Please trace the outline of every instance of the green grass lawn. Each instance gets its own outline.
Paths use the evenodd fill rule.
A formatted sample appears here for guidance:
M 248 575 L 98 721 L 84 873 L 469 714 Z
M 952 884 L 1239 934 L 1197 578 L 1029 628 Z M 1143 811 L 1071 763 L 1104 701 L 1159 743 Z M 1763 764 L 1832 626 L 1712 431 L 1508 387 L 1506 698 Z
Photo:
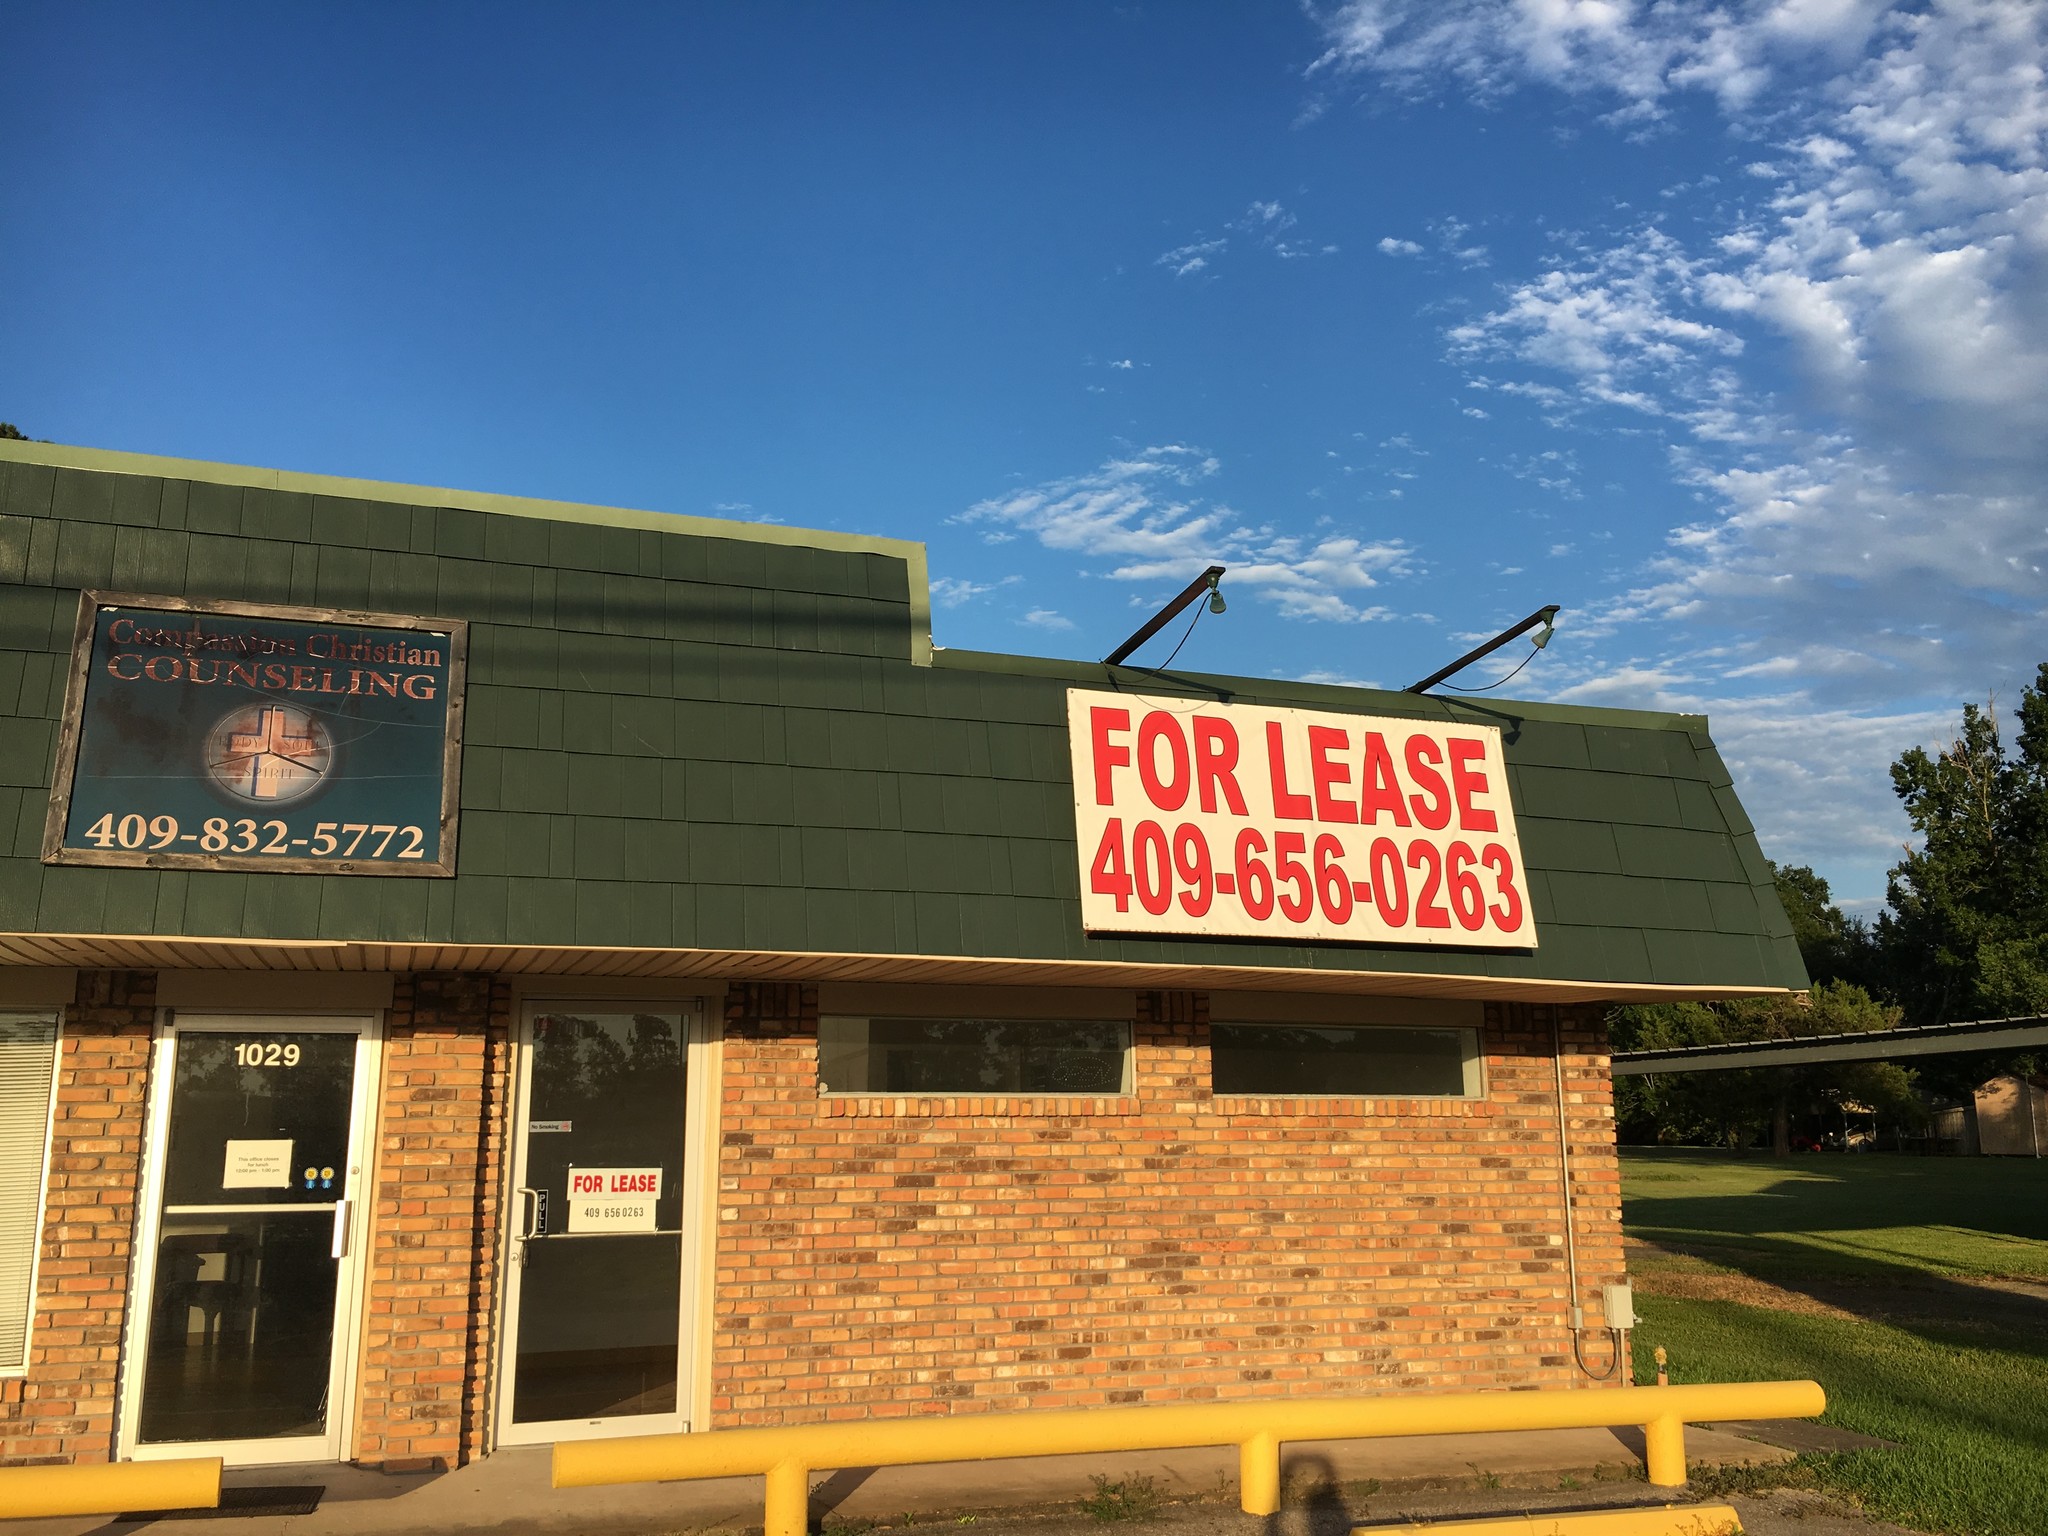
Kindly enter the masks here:
M 1871 1513 L 1923 1530 L 1966 1536 L 2044 1536 L 2048 1531 L 2048 1299 L 1985 1284 L 2005 1279 L 2048 1285 L 2048 1164 L 2012 1160 L 1810 1155 L 1780 1162 L 1765 1157 L 1630 1150 L 1623 1157 L 1624 1220 L 1630 1237 L 1656 1246 L 1630 1250 L 1642 1322 L 1634 1334 L 1638 1371 L 1654 1380 L 1653 1348 L 1670 1351 L 1674 1381 L 1816 1378 L 1830 1394 L 1827 1423 L 1899 1442 L 1899 1447 L 1803 1457 L 1794 1472 L 1860 1501 Z

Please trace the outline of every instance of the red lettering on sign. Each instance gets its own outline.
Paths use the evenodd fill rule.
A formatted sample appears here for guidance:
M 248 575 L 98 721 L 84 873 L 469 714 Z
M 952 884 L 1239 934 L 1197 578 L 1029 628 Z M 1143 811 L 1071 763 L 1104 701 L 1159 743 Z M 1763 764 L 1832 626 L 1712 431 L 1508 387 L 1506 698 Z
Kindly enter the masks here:
M 1409 736 L 1405 754 L 1409 775 L 1422 792 L 1409 796 L 1409 802 L 1419 823 L 1429 830 L 1441 830 L 1449 824 L 1452 808 L 1448 789 L 1439 768 L 1443 760 L 1442 753 L 1436 742 L 1428 736 Z
M 1383 734 L 1369 731 L 1365 738 L 1365 753 L 1359 807 L 1360 821 L 1367 825 L 1377 825 L 1382 812 L 1388 813 L 1395 825 L 1405 828 L 1412 825 L 1402 797 L 1402 788 Z
M 1407 853 L 1407 866 L 1423 873 L 1423 881 L 1415 901 L 1415 919 L 1418 927 L 1448 929 L 1451 925 L 1450 916 L 1441 899 L 1442 872 L 1442 855 L 1435 845 L 1422 839 L 1410 843 Z
M 1105 806 L 1115 804 L 1111 773 L 1114 767 L 1127 766 L 1131 760 L 1129 747 L 1110 745 L 1110 732 L 1128 732 L 1130 728 L 1129 710 L 1092 707 L 1090 711 L 1091 748 L 1094 771 L 1096 804 Z
M 1308 795 L 1292 792 L 1287 786 L 1283 729 L 1279 721 L 1270 721 L 1266 727 L 1268 757 L 1275 816 L 1285 819 L 1306 821 L 1312 819 L 1311 804 Z
M 1090 871 L 1090 889 L 1092 893 L 1110 896 L 1115 900 L 1117 912 L 1127 912 L 1133 883 L 1124 859 L 1121 818 L 1109 818 Z
M 1522 902 L 1514 883 L 1514 870 L 1512 857 L 1501 844 L 1489 844 L 1484 851 L 1482 862 L 1495 872 L 1499 894 L 1505 906 L 1491 906 L 1489 910 L 1499 927 L 1505 932 L 1513 933 L 1521 927 L 1523 912 Z
M 1176 811 L 1186 803 L 1191 785 L 1189 751 L 1178 720 L 1168 711 L 1156 710 L 1148 713 L 1141 722 L 1138 737 L 1137 764 L 1141 782 L 1151 803 L 1161 810 Z M 1158 770 L 1159 747 L 1164 744 L 1171 766 L 1171 778 L 1161 779 Z
M 1313 725 L 1308 728 L 1311 776 L 1314 790 L 1317 820 L 1327 823 L 1356 823 L 1358 814 L 1356 804 L 1338 797 L 1333 792 L 1337 786 L 1350 784 L 1351 772 L 1348 763 L 1331 762 L 1329 753 L 1349 747 L 1348 732 L 1339 728 Z
M 1448 744 L 1451 780 L 1457 802 L 1460 826 L 1463 830 L 1490 832 L 1497 831 L 1497 819 L 1492 811 L 1474 807 L 1474 795 L 1488 793 L 1488 778 L 1470 766 L 1475 760 L 1484 761 L 1485 745 L 1481 740 L 1453 737 Z
M 1211 717 L 1197 716 L 1193 723 L 1195 766 L 1200 807 L 1203 813 L 1217 812 L 1217 792 L 1220 786 L 1223 799 L 1233 814 L 1242 817 L 1248 815 L 1246 803 L 1234 776 L 1240 749 L 1236 732 L 1228 721 Z

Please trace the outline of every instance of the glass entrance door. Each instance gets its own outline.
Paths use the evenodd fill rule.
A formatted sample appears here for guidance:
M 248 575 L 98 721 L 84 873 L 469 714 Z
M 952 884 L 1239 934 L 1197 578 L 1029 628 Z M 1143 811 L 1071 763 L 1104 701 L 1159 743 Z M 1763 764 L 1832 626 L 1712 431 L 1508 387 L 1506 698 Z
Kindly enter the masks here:
M 521 1443 L 681 1428 L 686 1405 L 686 1212 L 692 1208 L 685 1177 L 691 1016 L 685 1012 L 559 1011 L 534 1012 L 522 1028 L 521 1081 L 515 1121 L 511 1250 L 506 1289 L 508 1314 L 501 1379 L 500 1443 Z
M 122 1438 L 131 1455 L 189 1454 L 197 1445 L 240 1463 L 338 1459 L 356 1279 L 367 1077 L 367 1020 L 250 1019 L 180 1022 L 158 1044 L 154 1155 Z

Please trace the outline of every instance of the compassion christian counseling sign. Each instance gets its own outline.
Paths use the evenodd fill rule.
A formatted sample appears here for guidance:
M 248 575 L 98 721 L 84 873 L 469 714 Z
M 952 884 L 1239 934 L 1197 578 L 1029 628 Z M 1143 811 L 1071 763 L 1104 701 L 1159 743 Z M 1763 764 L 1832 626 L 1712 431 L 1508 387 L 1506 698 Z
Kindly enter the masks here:
M 363 874 L 453 875 L 465 627 L 458 622 L 294 608 L 86 594 L 83 599 L 44 849 L 45 862 Z
M 1529 949 L 1537 943 L 1497 728 L 1237 705 L 1072 689 L 1068 701 L 1085 930 Z

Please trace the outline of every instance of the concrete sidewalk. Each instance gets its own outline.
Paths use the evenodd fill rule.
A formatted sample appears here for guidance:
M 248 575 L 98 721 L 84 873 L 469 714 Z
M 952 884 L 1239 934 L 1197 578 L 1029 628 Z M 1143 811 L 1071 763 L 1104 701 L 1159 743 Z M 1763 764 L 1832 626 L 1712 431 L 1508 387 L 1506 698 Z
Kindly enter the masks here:
M 402 1536 L 468 1532 L 570 1536 L 587 1532 L 652 1533 L 742 1530 L 762 1524 L 762 1486 L 758 1477 L 558 1491 L 549 1486 L 550 1451 L 539 1447 L 504 1450 L 451 1473 L 393 1476 L 332 1464 L 230 1470 L 222 1514 L 147 1522 L 85 1518 L 4 1522 L 3 1536 L 121 1536 L 155 1526 L 169 1536 Z M 813 1478 L 813 1519 L 886 1523 L 898 1518 L 1071 1503 L 1092 1493 L 1091 1477 L 1148 1477 L 1169 1500 L 1226 1494 L 1234 1505 L 1236 1450 L 1214 1449 L 1015 1459 L 820 1473 Z M 1287 1445 L 1283 1459 L 1288 1478 L 1299 1483 L 1377 1479 L 1388 1488 L 1497 1479 L 1504 1485 L 1631 1478 L 1642 1465 L 1640 1431 L 1591 1429 L 1407 1437 Z M 1687 1430 L 1688 1461 L 1741 1465 L 1788 1459 L 1792 1452 L 1712 1429 Z M 273 1512 L 294 1492 L 302 1503 L 314 1488 L 322 1491 L 312 1513 Z

